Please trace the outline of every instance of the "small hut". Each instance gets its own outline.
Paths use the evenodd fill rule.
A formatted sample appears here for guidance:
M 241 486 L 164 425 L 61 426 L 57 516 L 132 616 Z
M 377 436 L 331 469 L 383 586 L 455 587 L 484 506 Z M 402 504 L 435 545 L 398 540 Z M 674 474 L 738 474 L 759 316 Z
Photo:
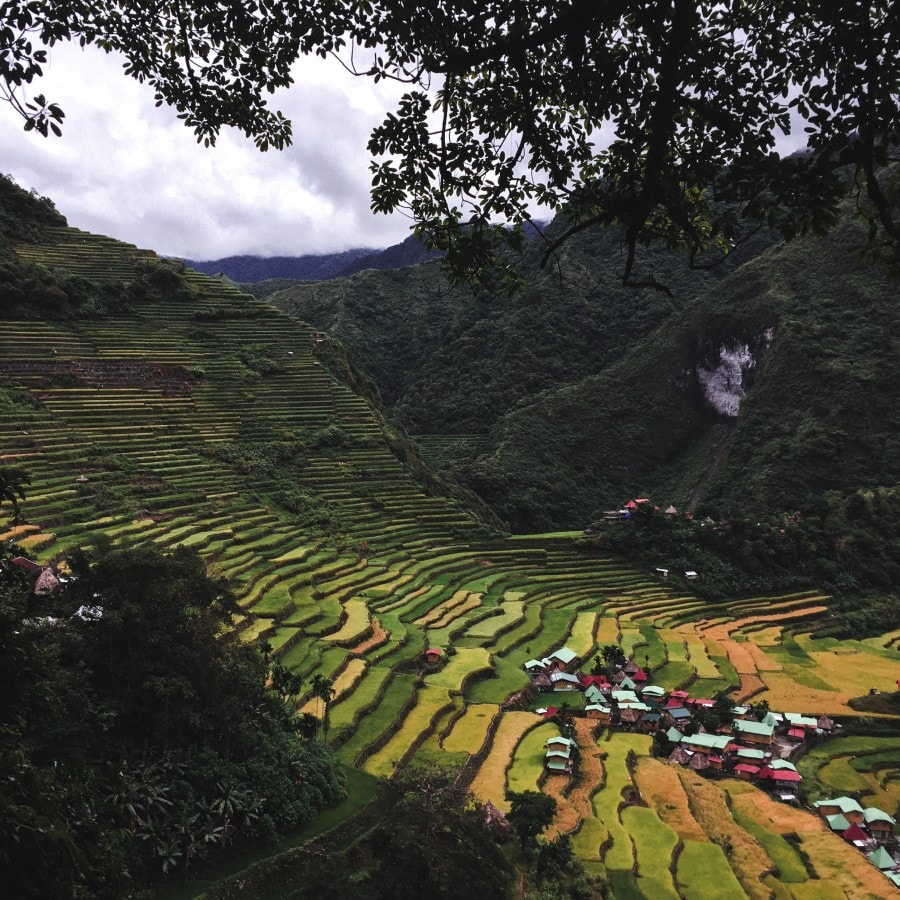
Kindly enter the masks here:
M 680 745 L 672 751 L 668 757 L 668 761 L 672 762 L 679 765 L 687 765 L 690 761 L 693 755 L 690 751 Z
M 700 753 L 694 753 L 689 762 L 688 767 L 697 771 L 701 771 L 710 768 L 710 763 L 709 758 L 706 754 Z

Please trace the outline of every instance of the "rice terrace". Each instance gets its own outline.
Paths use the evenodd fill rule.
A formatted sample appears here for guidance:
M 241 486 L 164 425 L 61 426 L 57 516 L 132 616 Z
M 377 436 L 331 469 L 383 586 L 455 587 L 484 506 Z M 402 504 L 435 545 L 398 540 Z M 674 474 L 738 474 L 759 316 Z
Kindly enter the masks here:
M 272 659 L 301 680 L 291 706 L 309 718 L 343 765 L 384 780 L 420 766 L 444 766 L 483 803 L 508 814 L 511 794 L 539 791 L 556 799 L 556 814 L 544 837 L 567 835 L 588 876 L 616 899 L 887 898 L 900 887 L 900 856 L 893 830 L 900 802 L 900 735 L 896 708 L 858 705 L 898 690 L 900 631 L 852 640 L 815 635 L 828 618 L 830 597 L 814 589 L 707 602 L 679 572 L 667 577 L 586 544 L 578 522 L 571 533 L 502 536 L 426 469 L 412 444 L 394 429 L 338 343 L 231 285 L 106 238 L 57 226 L 44 241 L 14 247 L 21 262 L 90 279 L 129 282 L 143 275 L 167 286 L 165 300 L 131 298 L 127 308 L 98 317 L 6 319 L 0 329 L 0 464 L 26 469 L 31 481 L 15 518 L 4 505 L 3 542 L 14 542 L 21 559 L 65 578 L 67 553 L 97 543 L 194 549 L 211 572 L 230 581 L 241 605 L 227 640 L 263 645 Z M 204 886 L 211 896 L 229 896 L 228 881 Z M 620 647 L 621 659 L 605 664 L 602 650 Z M 257 892 L 251 869 L 244 887 Z

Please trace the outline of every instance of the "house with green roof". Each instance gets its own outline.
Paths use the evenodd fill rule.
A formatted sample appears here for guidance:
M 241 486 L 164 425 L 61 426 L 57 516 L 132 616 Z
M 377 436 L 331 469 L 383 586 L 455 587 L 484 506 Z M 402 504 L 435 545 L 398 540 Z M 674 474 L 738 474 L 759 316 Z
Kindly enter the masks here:
M 770 745 L 774 739 L 774 726 L 763 722 L 755 722 L 750 720 L 736 719 L 732 724 L 732 729 L 734 736 L 742 739 L 749 743 L 760 745 Z
M 584 709 L 586 718 L 598 721 L 601 724 L 609 725 L 611 720 L 612 710 L 608 705 L 598 703 L 586 704 Z
M 545 747 L 556 750 L 563 749 L 567 752 L 567 754 L 571 752 L 571 748 L 575 745 L 575 741 L 571 739 L 560 736 L 549 737 L 545 742 Z
M 736 756 L 742 760 L 746 761 L 750 760 L 755 761 L 763 761 L 767 755 L 764 751 L 752 748 L 739 747 L 736 752 Z
M 800 714 L 788 712 L 784 714 L 784 718 L 792 728 L 802 728 L 808 732 L 815 732 L 818 728 L 818 722 L 817 718 L 805 716 Z
M 560 670 L 551 673 L 549 677 L 552 685 L 553 691 L 558 692 L 565 692 L 580 691 L 580 681 L 577 676 Z
M 719 753 L 724 752 L 731 741 L 730 735 L 715 735 L 699 733 L 692 735 L 682 737 L 681 745 L 692 752 L 709 753 L 714 752 Z
M 797 771 L 796 766 L 788 760 L 780 759 L 775 759 L 768 764 L 768 768 L 774 771 Z
M 612 690 L 611 695 L 612 699 L 619 703 L 635 703 L 640 702 L 636 693 L 632 690 Z
M 853 798 L 844 796 L 814 802 L 814 806 L 823 818 L 839 814 L 843 815 L 849 823 L 854 822 L 859 824 L 864 822 L 864 811 L 860 804 Z
M 885 840 L 889 838 L 893 835 L 893 827 L 897 822 L 892 816 L 880 809 L 875 807 L 868 807 L 863 810 L 864 821 L 872 837 L 878 839 Z
M 559 735 L 546 739 L 545 766 L 548 770 L 555 772 L 571 772 L 573 767 L 572 748 L 576 745 L 574 740 Z
M 841 813 L 825 815 L 824 818 L 831 830 L 838 833 L 842 833 L 848 829 L 852 823 Z
M 567 668 L 580 659 L 578 654 L 570 648 L 564 646 L 548 656 L 552 668 Z
M 665 697 L 666 693 L 665 689 L 660 686 L 654 685 L 647 685 L 640 689 L 641 699 L 653 701 L 656 700 L 661 700 Z
M 600 703 L 605 704 L 608 702 L 606 696 L 600 688 L 595 685 L 590 685 L 584 692 L 585 700 L 594 703 Z
M 548 749 L 545 754 L 545 760 L 554 759 L 562 759 L 567 760 L 571 758 L 571 750 L 560 748 L 554 748 L 552 749 Z
M 867 855 L 867 859 L 874 865 L 881 870 L 892 869 L 896 867 L 897 863 L 885 847 L 882 846 L 873 852 Z

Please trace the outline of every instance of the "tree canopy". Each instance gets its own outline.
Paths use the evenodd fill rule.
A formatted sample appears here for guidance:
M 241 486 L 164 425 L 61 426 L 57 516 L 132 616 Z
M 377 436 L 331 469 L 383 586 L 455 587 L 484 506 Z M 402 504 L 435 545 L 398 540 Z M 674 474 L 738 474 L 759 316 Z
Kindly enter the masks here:
M 234 601 L 223 582 L 208 578 L 197 552 L 182 548 L 165 553 L 152 546 L 72 554 L 72 576 L 51 597 L 37 597 L 11 567 L 0 567 L 0 673 L 5 688 L 0 699 L 0 872 L 10 897 L 123 897 L 151 881 L 190 870 L 200 859 L 265 842 L 300 826 L 344 796 L 343 776 L 324 744 L 299 739 L 291 711 L 265 686 L 269 662 L 253 647 L 221 639 L 221 627 L 228 619 Z
M 337 4 L 320 0 L 164 0 L 150 6 L 119 0 L 67 0 L 50 4 L 14 0 L 0 5 L 0 87 L 31 129 L 59 133 L 64 111 L 40 94 L 29 101 L 22 92 L 44 69 L 47 45 L 68 39 L 124 53 L 127 74 L 153 87 L 158 103 L 171 104 L 200 140 L 211 143 L 223 125 L 233 125 L 255 139 L 261 149 L 284 147 L 292 139 L 291 123 L 267 106 L 267 94 L 292 83 L 292 63 L 300 56 L 337 54 L 356 75 L 407 82 L 410 90 L 372 135 L 372 207 L 378 211 L 408 210 L 421 237 L 448 253 L 453 275 L 480 279 L 503 250 L 518 243 L 536 208 L 565 220 L 561 233 L 545 240 L 548 260 L 567 235 L 597 224 L 622 228 L 626 282 L 656 285 L 652 272 L 641 269 L 638 250 L 653 239 L 684 250 L 692 266 L 710 265 L 762 223 L 788 236 L 831 227 L 840 199 L 852 195 L 870 226 L 869 249 L 897 263 L 898 229 L 897 153 L 900 86 L 900 13 L 890 0 L 820 4 L 804 0 L 732 0 L 728 2 L 547 0 L 440 0 L 426 6 L 402 0 Z M 777 139 L 793 127 L 803 127 L 808 151 L 782 159 L 776 151 Z

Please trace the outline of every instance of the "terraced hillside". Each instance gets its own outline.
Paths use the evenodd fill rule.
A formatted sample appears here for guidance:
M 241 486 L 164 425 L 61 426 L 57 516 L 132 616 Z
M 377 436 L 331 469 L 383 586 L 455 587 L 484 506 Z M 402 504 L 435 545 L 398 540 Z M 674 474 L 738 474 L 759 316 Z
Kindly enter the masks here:
M 688 687 L 696 697 L 730 689 L 735 699 L 768 699 L 772 707 L 808 713 L 854 714 L 849 698 L 893 687 L 900 655 L 892 641 L 818 642 L 809 632 L 827 613 L 827 598 L 815 592 L 743 599 L 714 606 L 613 558 L 578 548 L 570 534 L 499 539 L 459 502 L 423 488 L 417 463 L 366 397 L 349 386 L 341 353 L 309 328 L 217 280 L 185 271 L 182 286 L 165 301 L 132 301 L 130 311 L 116 317 L 5 321 L 0 332 L 0 464 L 24 466 L 33 478 L 18 521 L 5 524 L 0 535 L 42 562 L 60 561 L 74 547 L 101 541 L 195 547 L 213 570 L 233 580 L 244 612 L 236 626 L 240 639 L 266 641 L 274 657 L 304 678 L 297 709 L 325 718 L 326 738 L 344 762 L 385 777 L 413 761 L 455 765 L 478 796 L 504 809 L 506 790 L 544 789 L 560 800 L 554 833 L 569 833 L 592 874 L 606 874 L 615 897 L 709 897 L 710 871 L 720 897 L 883 896 L 884 878 L 811 813 L 785 806 L 734 778 L 713 781 L 650 758 L 649 735 L 591 730 L 587 719 L 576 719 L 580 762 L 571 774 L 547 775 L 542 748 L 555 727 L 532 710 L 556 703 L 559 695 L 530 693 L 524 664 L 567 645 L 586 663 L 606 644 L 617 643 L 665 689 Z M 128 279 L 160 263 L 132 247 L 73 230 L 56 227 L 47 242 L 16 247 L 19 258 L 90 279 Z M 334 692 L 327 709 L 311 688 L 317 675 L 330 680 Z M 859 773 L 875 778 L 883 771 L 880 764 Z

